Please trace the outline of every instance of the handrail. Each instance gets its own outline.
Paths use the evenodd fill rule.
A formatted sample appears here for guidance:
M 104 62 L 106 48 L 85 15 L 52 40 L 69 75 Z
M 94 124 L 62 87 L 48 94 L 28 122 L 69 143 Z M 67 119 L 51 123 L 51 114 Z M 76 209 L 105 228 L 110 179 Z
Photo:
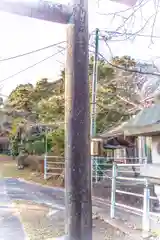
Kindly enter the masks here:
M 123 177 L 116 177 L 116 179 L 123 180 L 133 181 L 146 182 L 146 179 L 142 178 L 137 178 Z
M 53 156 L 49 156 L 45 155 L 44 158 L 44 179 L 46 180 L 50 177 L 55 176 L 60 174 L 60 172 L 59 174 L 60 170 L 64 170 L 65 164 L 65 162 L 63 161 L 59 161 L 61 160 L 59 159 L 64 159 L 63 157 Z M 47 158 L 49 158 L 60 160 L 58 161 L 55 160 L 51 161 L 52 160 Z M 56 170 L 57 172 L 57 173 L 55 172 Z
M 156 200 L 158 199 L 154 196 L 150 196 L 150 189 L 148 185 L 148 179 L 146 178 L 140 178 L 117 176 L 118 174 L 118 172 L 124 172 L 120 170 L 122 166 L 123 167 L 127 167 L 126 168 L 130 166 L 137 167 L 139 167 L 147 164 L 148 163 L 142 164 L 119 164 L 113 163 L 112 172 L 112 182 L 111 201 L 111 205 L 110 214 L 111 218 L 114 218 L 115 216 L 115 210 L 116 206 L 132 210 L 136 212 L 141 212 L 142 214 L 142 229 L 143 233 L 148 234 L 150 230 L 150 219 L 152 214 L 155 217 L 160 217 L 160 214 L 155 214 L 157 213 L 150 212 L 150 200 Z M 143 194 L 130 192 L 117 189 L 116 188 L 116 180 L 122 180 L 122 184 L 124 179 L 125 180 L 131 182 L 141 182 L 143 185 L 144 183 L 144 192 Z M 133 207 L 126 204 L 117 203 L 116 200 L 116 193 L 122 194 L 139 197 L 143 199 L 143 207 L 142 209 Z

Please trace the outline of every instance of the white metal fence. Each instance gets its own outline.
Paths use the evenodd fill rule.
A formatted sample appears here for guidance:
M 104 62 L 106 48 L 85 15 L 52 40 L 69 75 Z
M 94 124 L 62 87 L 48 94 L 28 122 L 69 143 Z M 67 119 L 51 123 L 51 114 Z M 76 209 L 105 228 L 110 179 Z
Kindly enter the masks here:
M 49 156 L 45 155 L 44 160 L 44 179 L 48 179 L 54 176 L 56 177 L 60 176 L 64 177 L 64 174 L 65 162 L 63 157 L 55 156 Z
M 146 158 L 135 158 L 129 157 L 131 158 L 123 157 L 116 158 L 110 157 L 94 157 L 93 160 L 92 168 L 92 172 L 93 182 L 97 182 L 106 178 L 111 178 L 112 176 L 112 166 L 113 162 L 116 162 L 118 164 L 124 164 L 123 166 L 127 166 L 126 164 L 131 164 L 129 165 L 128 165 L 128 169 L 119 169 L 119 174 L 121 171 L 122 175 L 124 173 L 133 174 L 133 176 L 137 177 L 139 174 L 139 170 L 140 164 L 146 163 Z
M 136 168 L 141 168 L 139 167 L 143 164 L 119 164 L 113 163 L 112 172 L 112 181 L 111 200 L 111 205 L 110 214 L 111 218 L 115 218 L 115 213 L 116 207 L 120 207 L 124 209 L 132 210 L 134 212 L 140 212 L 142 216 L 142 230 L 145 235 L 149 233 L 150 229 L 150 219 L 151 219 L 153 215 L 157 217 L 159 217 L 159 213 L 154 213 L 150 211 L 150 200 L 157 200 L 157 197 L 153 196 L 151 196 L 150 191 L 149 185 L 149 181 L 147 178 L 137 177 L 129 177 L 119 176 L 118 173 L 127 172 L 120 169 L 126 169 L 133 166 Z M 129 206 L 130 205 L 123 204 L 116 202 L 116 193 L 139 197 L 143 200 L 143 205 L 142 209 Z M 144 185 L 144 189 L 143 193 L 139 194 L 140 193 L 135 193 L 128 191 L 124 191 L 117 189 L 117 181 L 125 181 L 134 183 L 138 182 L 143 184 Z
M 148 164 L 145 158 L 141 159 L 135 158 L 123 158 L 125 159 L 119 158 L 106 158 L 94 157 L 93 168 L 93 175 L 94 182 L 102 181 L 106 179 L 110 179 L 111 193 L 111 203 L 110 214 L 111 218 L 116 218 L 116 207 L 124 209 L 124 208 L 135 213 L 140 213 L 142 216 L 142 228 L 144 235 L 150 231 L 150 220 L 153 216 L 158 218 L 160 215 L 151 211 L 151 200 L 157 200 L 157 197 L 151 195 L 149 185 L 149 180 L 146 178 L 140 176 L 140 167 L 145 164 Z M 62 176 L 64 179 L 64 173 L 65 163 L 64 158 L 60 157 L 52 156 L 45 156 L 44 161 L 44 179 L 47 179 L 53 176 Z M 116 194 L 135 196 L 141 199 L 144 206 L 140 208 L 127 205 L 128 204 L 122 204 L 122 202 L 117 202 Z M 139 193 L 135 192 L 131 192 L 132 186 L 134 186 L 138 183 L 142 185 L 143 191 Z M 118 187 L 121 183 L 130 185 L 130 190 L 125 190 L 122 188 L 118 189 Z

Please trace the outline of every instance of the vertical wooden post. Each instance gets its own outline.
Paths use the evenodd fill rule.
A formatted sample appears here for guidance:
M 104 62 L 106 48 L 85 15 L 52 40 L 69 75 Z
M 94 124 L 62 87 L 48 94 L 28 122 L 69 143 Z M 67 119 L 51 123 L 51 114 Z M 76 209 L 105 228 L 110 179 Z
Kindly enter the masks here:
M 90 133 L 89 95 L 88 72 L 88 0 L 74 0 L 71 8 L 67 6 L 46 1 L 29 1 L 17 0 L 13 1 L 9 0 L 0 0 L 0 10 L 18 14 L 21 15 L 58 23 L 68 24 L 67 37 L 67 51 L 66 74 L 65 107 L 65 128 L 66 132 L 65 141 L 66 146 L 65 155 L 66 169 L 65 167 L 66 187 L 66 222 L 68 238 L 70 240 L 92 240 L 92 212 L 91 189 L 90 138 Z
M 66 203 L 66 222 L 68 238 L 70 240 L 92 240 L 92 212 L 91 189 L 91 175 L 90 152 L 90 133 L 89 94 L 88 69 L 88 0 L 74 0 L 73 6 L 74 11 L 67 28 L 67 51 L 66 70 L 65 93 L 65 146 L 66 144 L 65 153 L 65 159 L 66 163 L 65 168 Z

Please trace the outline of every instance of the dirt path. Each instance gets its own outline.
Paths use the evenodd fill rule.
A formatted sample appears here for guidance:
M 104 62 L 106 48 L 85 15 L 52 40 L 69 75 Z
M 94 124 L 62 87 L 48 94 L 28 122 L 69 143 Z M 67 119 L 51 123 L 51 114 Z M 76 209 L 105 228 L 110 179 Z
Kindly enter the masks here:
M 46 207 L 39 206 L 34 204 L 25 204 L 25 202 L 16 205 L 19 213 L 20 215 L 21 222 L 22 222 L 26 233 L 28 238 L 28 240 L 42 240 L 51 239 L 62 236 L 65 234 L 65 230 L 64 211 L 60 211 L 54 212 L 56 213 L 51 216 L 49 214 L 50 210 Z M 128 240 L 130 238 L 127 236 L 125 236 L 125 234 L 116 229 L 110 225 L 104 222 L 99 219 L 94 219 L 93 222 L 93 240 L 98 240 L 96 239 L 105 240 L 115 240 L 124 239 Z

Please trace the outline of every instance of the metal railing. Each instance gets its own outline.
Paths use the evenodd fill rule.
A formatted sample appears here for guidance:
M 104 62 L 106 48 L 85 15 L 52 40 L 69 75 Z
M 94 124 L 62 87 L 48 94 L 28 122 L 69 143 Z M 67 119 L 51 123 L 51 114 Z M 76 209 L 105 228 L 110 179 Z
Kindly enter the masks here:
M 126 171 L 123 169 L 119 170 L 119 173 L 133 173 L 134 176 L 140 175 L 139 174 L 140 163 L 144 163 L 146 160 L 146 158 L 137 158 L 129 157 L 131 158 L 123 157 L 116 158 L 110 157 L 94 157 L 92 167 L 93 167 L 92 172 L 93 183 L 94 182 L 96 183 L 106 178 L 111 178 L 112 174 L 112 166 L 113 162 L 116 162 L 118 164 L 124 164 L 124 166 L 127 166 L 127 164 L 130 164 L 131 168 L 130 170 L 126 170 Z
M 54 176 L 56 177 L 57 176 L 63 176 L 61 175 L 65 176 L 64 175 L 65 162 L 63 157 L 55 156 L 49 156 L 45 155 L 44 158 L 44 179 L 46 180 Z
M 150 211 L 151 203 L 150 205 L 150 200 L 157 200 L 157 197 L 151 195 L 149 185 L 149 180 L 146 178 L 138 176 L 134 177 L 134 171 L 140 175 L 140 167 L 147 163 L 146 159 L 144 158 L 140 160 L 140 164 L 138 158 L 115 158 L 113 159 L 117 161 L 112 162 L 113 158 L 102 158 L 96 157 L 98 158 L 94 158 L 93 171 L 93 177 L 96 182 L 106 179 L 110 179 L 111 190 L 110 197 L 111 195 L 110 210 L 110 217 L 115 219 L 116 215 L 116 207 L 123 209 L 127 209 L 127 210 L 135 213 L 139 213 L 142 217 L 142 230 L 145 236 L 149 233 L 150 229 L 150 220 L 152 216 L 156 217 L 160 217 L 160 215 L 156 213 Z M 64 173 L 65 163 L 64 158 L 60 157 L 52 156 L 45 156 L 44 161 L 44 179 L 47 179 L 53 176 L 59 176 L 63 175 L 64 178 Z M 116 201 L 116 194 L 120 194 L 134 196 L 142 199 L 143 207 L 141 208 L 130 206 Z M 140 183 L 143 187 L 143 192 L 137 193 L 126 190 L 116 188 L 119 185 L 121 185 L 121 183 L 129 185 L 131 189 L 136 183 Z
M 134 212 L 140 212 L 142 216 L 142 227 L 143 235 L 146 236 L 150 231 L 150 219 L 151 219 L 153 215 L 159 218 L 159 214 L 151 212 L 150 209 L 150 200 L 157 200 L 157 197 L 153 196 L 151 196 L 150 191 L 149 185 L 149 181 L 147 178 L 135 177 L 128 177 L 118 176 L 118 172 L 125 172 L 120 170 L 123 166 L 123 168 L 132 167 L 132 166 L 140 168 L 141 165 L 144 165 L 142 164 L 116 164 L 114 161 L 112 168 L 112 178 L 111 197 L 111 201 L 110 216 L 111 218 L 115 218 L 115 213 L 116 207 L 124 208 L 130 210 Z M 116 200 L 116 193 L 128 195 L 133 196 L 135 196 L 143 199 L 143 205 L 142 209 L 136 207 L 132 207 L 126 204 L 117 203 Z M 134 182 L 138 182 L 144 185 L 144 189 L 142 194 L 130 192 L 128 191 L 124 191 L 117 189 L 117 180 L 120 181 Z

